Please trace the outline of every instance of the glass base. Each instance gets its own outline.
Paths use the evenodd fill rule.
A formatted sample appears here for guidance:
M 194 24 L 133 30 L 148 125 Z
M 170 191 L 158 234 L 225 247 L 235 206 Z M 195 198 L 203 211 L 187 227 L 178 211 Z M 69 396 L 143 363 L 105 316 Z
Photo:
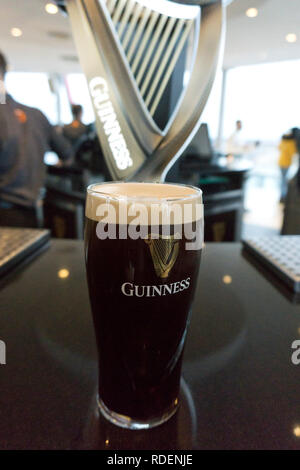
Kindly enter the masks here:
M 120 414 L 109 410 L 102 400 L 97 395 L 97 402 L 99 410 L 101 413 L 107 420 L 116 425 L 123 428 L 135 430 L 148 429 L 153 428 L 162 424 L 169 420 L 176 412 L 178 408 L 178 404 L 173 408 L 163 415 L 156 419 L 151 420 L 146 422 L 141 421 L 137 421 L 125 415 Z

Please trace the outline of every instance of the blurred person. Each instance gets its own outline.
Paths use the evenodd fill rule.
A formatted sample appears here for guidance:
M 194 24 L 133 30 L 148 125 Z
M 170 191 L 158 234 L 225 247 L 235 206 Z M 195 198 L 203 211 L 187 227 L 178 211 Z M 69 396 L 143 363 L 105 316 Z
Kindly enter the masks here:
M 243 148 L 244 142 L 242 129 L 243 129 L 242 121 L 241 120 L 237 120 L 235 124 L 235 129 L 234 131 L 230 136 L 227 141 L 227 153 L 234 154 L 244 153 L 243 152 Z
M 298 162 L 298 170 L 296 174 L 288 183 L 288 189 L 285 200 L 284 215 L 283 225 L 281 233 L 283 235 L 300 235 L 300 171 L 300 157 Z M 293 128 L 291 133 L 294 139 L 296 153 L 300 156 L 300 128 Z
M 44 162 L 44 155 L 46 151 L 51 150 L 57 153 L 58 157 L 67 164 L 71 163 L 73 154 L 72 148 L 66 139 L 56 131 L 41 111 L 21 104 L 15 101 L 10 95 L 5 92 L 5 98 L 0 105 L 0 226 L 34 227 L 38 225 L 37 209 L 41 198 L 41 192 L 44 182 L 46 170 Z M 7 68 L 7 62 L 4 55 L 0 52 L 0 80 L 3 84 Z
M 296 176 L 296 178 L 298 190 L 300 193 L 300 129 L 298 128 L 293 128 L 292 131 L 293 133 L 297 151 L 299 159 L 298 160 L 298 170 Z
M 288 176 L 287 178 L 288 171 L 292 163 L 294 155 L 297 153 L 297 148 L 294 129 L 282 136 L 281 141 L 279 145 L 279 149 L 280 153 L 278 162 L 281 173 L 281 196 L 280 201 L 283 202 L 286 198 L 288 187 Z
M 89 126 L 85 125 L 82 120 L 83 109 L 81 105 L 76 105 L 72 104 L 72 111 L 73 119 L 71 123 L 67 125 L 63 126 L 63 130 L 62 131 L 64 136 L 71 144 L 74 150 L 77 150 L 78 145 L 82 140 L 83 136 L 88 134 L 89 130 Z
M 243 124 L 241 120 L 237 120 L 235 124 L 235 130 L 228 139 L 226 143 L 226 147 L 225 152 L 232 155 L 237 156 L 242 155 L 246 153 L 250 153 L 259 143 L 258 141 L 254 144 L 248 143 L 245 138 L 243 128 Z

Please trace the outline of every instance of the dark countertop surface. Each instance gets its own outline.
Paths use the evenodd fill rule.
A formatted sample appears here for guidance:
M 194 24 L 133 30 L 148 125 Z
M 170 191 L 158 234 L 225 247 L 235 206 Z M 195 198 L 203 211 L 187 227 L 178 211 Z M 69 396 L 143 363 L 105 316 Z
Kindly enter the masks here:
M 207 244 L 203 254 L 197 291 L 184 357 L 181 407 L 176 415 L 166 424 L 148 431 L 133 431 L 121 429 L 107 422 L 95 412 L 96 371 L 96 351 L 86 283 L 82 241 L 52 241 L 50 249 L 42 254 L 25 267 L 13 273 L 0 284 L 0 339 L 6 343 L 7 363 L 0 366 L 0 449 L 7 449 L 190 449 L 245 449 L 250 448 L 279 449 L 300 449 L 300 367 L 292 364 L 292 342 L 300 337 L 300 306 L 287 298 L 241 254 L 241 244 Z

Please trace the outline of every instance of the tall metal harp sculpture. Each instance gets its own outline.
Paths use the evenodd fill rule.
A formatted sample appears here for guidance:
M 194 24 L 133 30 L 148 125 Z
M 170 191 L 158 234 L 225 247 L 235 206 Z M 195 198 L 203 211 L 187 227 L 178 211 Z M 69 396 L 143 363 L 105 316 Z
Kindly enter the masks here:
M 62 3 L 66 8 L 71 21 L 73 33 L 81 64 L 87 79 L 96 117 L 96 127 L 107 164 L 113 179 L 120 180 L 163 181 L 172 165 L 188 145 L 198 128 L 201 114 L 211 90 L 217 66 L 224 23 L 224 6 L 222 0 L 175 1 L 163 0 L 66 0 Z M 161 128 L 155 120 L 155 116 L 178 63 L 181 58 L 185 50 L 185 82 L 177 98 L 177 103 L 167 123 Z

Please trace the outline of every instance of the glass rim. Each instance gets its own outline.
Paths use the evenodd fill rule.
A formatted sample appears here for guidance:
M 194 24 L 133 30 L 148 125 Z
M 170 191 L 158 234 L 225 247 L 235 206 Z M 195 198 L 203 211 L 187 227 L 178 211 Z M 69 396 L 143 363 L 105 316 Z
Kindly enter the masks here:
M 192 185 L 184 184 L 180 183 L 166 182 L 154 182 L 128 181 L 116 180 L 114 181 L 107 181 L 98 183 L 94 183 L 90 184 L 87 188 L 87 194 L 97 194 L 100 196 L 116 201 L 120 200 L 133 201 L 153 201 L 157 202 L 158 201 L 162 202 L 169 203 L 188 200 L 192 200 L 201 197 L 201 203 L 203 203 L 202 198 L 203 193 L 201 189 Z M 194 193 L 183 196 L 175 197 L 165 197 L 161 198 L 157 197 L 139 196 L 119 196 L 108 194 L 104 192 L 93 189 L 96 186 L 103 186 L 107 184 L 127 184 L 125 183 L 142 184 L 147 184 L 154 185 L 159 184 L 166 185 L 183 187 L 192 189 L 196 192 Z

